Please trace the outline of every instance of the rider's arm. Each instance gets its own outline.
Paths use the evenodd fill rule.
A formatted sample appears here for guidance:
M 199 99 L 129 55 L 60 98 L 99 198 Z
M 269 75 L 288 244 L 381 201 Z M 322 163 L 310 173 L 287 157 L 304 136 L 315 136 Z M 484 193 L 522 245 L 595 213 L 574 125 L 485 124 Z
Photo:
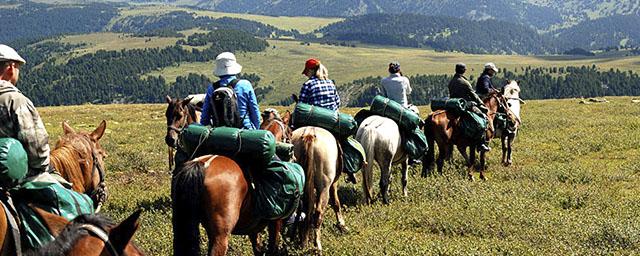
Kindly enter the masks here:
M 301 89 L 299 96 L 299 102 L 302 103 L 310 104 L 311 102 L 312 91 L 310 90 L 311 86 L 309 81 L 305 83 L 304 83 Z
M 34 175 L 41 172 L 47 171 L 50 161 L 50 149 L 48 141 L 48 135 L 43 123 L 37 111 L 32 103 L 28 100 L 23 104 L 19 104 L 14 111 L 17 138 L 22 144 L 24 146 L 28 156 L 28 163 L 30 172 L 36 172 L 29 174 Z
M 209 113 L 211 108 L 211 104 L 210 100 L 211 96 L 213 93 L 213 87 L 210 85 L 207 90 L 202 109 L 201 116 L 200 124 L 203 125 L 211 125 L 211 113 Z
M 253 126 L 255 130 L 260 128 L 260 111 L 255 92 L 250 84 L 249 85 L 250 90 L 247 91 L 248 103 L 248 109 L 250 122 Z M 247 128 L 247 124 L 243 124 L 246 126 Z

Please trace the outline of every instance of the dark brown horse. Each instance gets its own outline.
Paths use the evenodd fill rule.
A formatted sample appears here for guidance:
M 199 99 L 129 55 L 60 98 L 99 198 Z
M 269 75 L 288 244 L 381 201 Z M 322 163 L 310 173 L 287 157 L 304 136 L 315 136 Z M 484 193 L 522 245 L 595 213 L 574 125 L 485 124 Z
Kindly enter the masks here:
M 288 125 L 291 115 L 290 111 L 287 110 L 284 115 L 280 116 L 277 110 L 270 108 L 265 110 L 262 114 L 262 118 L 263 120 L 260 126 L 260 129 L 267 130 L 273 133 L 276 139 L 276 141 L 281 142 L 290 143 L 292 136 L 292 129 Z
M 179 133 L 187 126 L 192 123 L 200 123 L 200 118 L 201 108 L 191 103 L 193 98 L 189 97 L 182 99 L 177 98 L 173 99 L 169 96 L 166 96 L 166 101 L 168 104 L 165 114 L 167 125 L 167 132 L 165 138 L 165 142 L 168 147 L 168 155 L 169 171 L 173 171 L 174 153 L 173 151 L 176 146 Z
M 223 255 L 227 254 L 229 239 L 232 234 L 249 236 L 253 247 L 254 254 L 261 255 L 263 250 L 259 237 L 259 233 L 269 226 L 269 239 L 268 254 L 276 254 L 283 221 L 273 221 L 257 218 L 253 208 L 254 203 L 247 175 L 234 160 L 223 156 L 206 155 L 185 163 L 182 169 L 178 170 L 174 175 L 172 183 L 172 195 L 174 246 L 174 255 L 200 255 L 200 237 L 199 224 L 203 225 L 208 237 L 209 243 L 208 255 Z
M 460 126 L 461 122 L 460 116 L 454 114 L 443 110 L 432 112 L 425 120 L 425 133 L 429 147 L 423 166 L 422 176 L 424 177 L 431 173 L 433 169 L 434 159 L 434 142 L 437 143 L 439 152 L 436 162 L 439 174 L 441 174 L 445 159 L 451 159 L 454 144 L 465 159 L 468 170 L 467 174 L 469 179 L 473 180 L 472 172 L 473 174 L 476 155 L 476 147 L 478 142 L 465 136 Z M 495 92 L 488 95 L 483 101 L 485 105 L 489 110 L 487 114 L 488 120 L 488 128 L 486 133 L 487 139 L 492 139 L 495 134 L 493 123 L 497 113 L 509 113 L 508 105 L 504 96 L 499 92 Z M 486 180 L 486 176 L 484 175 L 485 167 L 486 152 L 480 152 L 480 164 L 478 169 L 482 180 Z M 469 153 L 467 155 L 467 149 L 469 149 Z
M 126 255 L 130 256 L 143 255 L 145 254 L 132 243 L 132 239 L 139 226 L 138 220 L 142 211 L 138 210 L 118 225 L 114 225 L 111 221 L 103 217 L 96 215 L 81 215 L 70 222 L 64 218 L 37 208 L 33 208 L 35 212 L 43 221 L 46 226 L 56 239 L 36 251 L 26 253 L 26 255 L 57 255 L 80 256 L 113 256 Z

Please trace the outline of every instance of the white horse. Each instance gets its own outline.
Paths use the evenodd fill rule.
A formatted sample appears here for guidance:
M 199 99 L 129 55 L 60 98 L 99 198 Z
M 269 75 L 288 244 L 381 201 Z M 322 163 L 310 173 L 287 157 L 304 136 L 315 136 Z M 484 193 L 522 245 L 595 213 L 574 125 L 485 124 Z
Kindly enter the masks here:
M 503 95 L 507 100 L 508 105 L 509 103 L 510 117 L 516 121 L 509 127 L 505 130 L 500 129 L 496 130 L 496 137 L 501 138 L 502 146 L 502 164 L 505 166 L 510 166 L 512 163 L 512 144 L 517 134 L 519 126 L 520 126 L 522 121 L 520 113 L 521 105 L 526 103 L 520 98 L 519 94 L 521 89 L 520 88 L 517 81 L 513 80 L 509 80 L 503 89 Z
M 363 172 L 363 187 L 366 203 L 370 204 L 372 201 L 373 190 L 372 186 L 373 172 L 373 162 L 377 162 L 381 170 L 380 187 L 383 203 L 388 204 L 389 202 L 388 193 L 391 180 L 391 167 L 395 164 L 402 164 L 402 177 L 403 195 L 407 196 L 407 187 L 408 157 L 403 148 L 399 127 L 394 121 L 388 118 L 374 115 L 367 118 L 361 123 L 356 134 L 356 138 L 362 145 L 366 154 L 366 163 Z

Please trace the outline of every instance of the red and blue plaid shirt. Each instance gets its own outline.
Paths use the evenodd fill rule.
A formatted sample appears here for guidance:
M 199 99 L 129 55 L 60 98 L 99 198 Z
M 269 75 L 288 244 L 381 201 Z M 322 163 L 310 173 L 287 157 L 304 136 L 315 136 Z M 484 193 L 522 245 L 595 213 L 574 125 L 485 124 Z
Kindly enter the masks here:
M 337 111 L 340 104 L 340 98 L 338 94 L 335 86 L 332 80 L 321 80 L 316 77 L 313 77 L 303 84 L 300 92 L 299 101 L 300 102 Z

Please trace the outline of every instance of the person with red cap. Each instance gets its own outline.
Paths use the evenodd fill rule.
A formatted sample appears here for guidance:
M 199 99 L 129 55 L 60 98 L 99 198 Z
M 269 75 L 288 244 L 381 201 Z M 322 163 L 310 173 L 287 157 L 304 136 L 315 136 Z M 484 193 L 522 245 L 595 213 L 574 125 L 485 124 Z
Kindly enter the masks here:
M 304 103 L 337 111 L 340 105 L 340 99 L 334 82 L 328 78 L 328 72 L 325 66 L 318 60 L 313 58 L 306 61 L 304 71 L 301 73 L 310 79 L 304 83 L 299 94 L 299 102 Z

